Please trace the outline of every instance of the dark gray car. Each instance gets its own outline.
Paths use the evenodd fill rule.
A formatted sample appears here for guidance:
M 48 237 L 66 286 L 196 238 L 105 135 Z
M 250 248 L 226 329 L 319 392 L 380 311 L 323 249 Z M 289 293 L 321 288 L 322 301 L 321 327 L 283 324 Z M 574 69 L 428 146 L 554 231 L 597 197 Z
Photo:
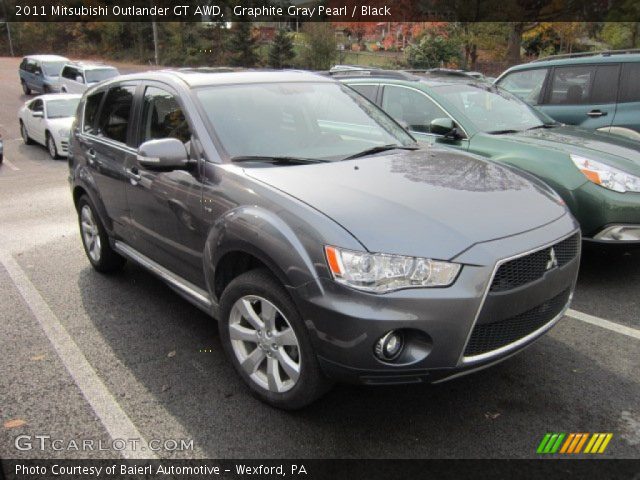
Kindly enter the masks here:
M 406 131 L 369 101 L 332 79 L 304 72 L 209 72 L 182 70 L 122 76 L 86 91 L 71 135 L 70 178 L 85 250 L 92 265 L 100 272 L 116 271 L 128 257 L 158 275 L 179 293 L 218 320 L 222 345 L 241 377 L 259 398 L 280 408 L 298 408 L 318 398 L 334 379 L 375 385 L 440 381 L 486 367 L 515 353 L 548 331 L 562 316 L 571 299 L 579 265 L 580 234 L 577 225 L 560 198 L 541 182 L 489 161 L 455 151 L 418 146 Z

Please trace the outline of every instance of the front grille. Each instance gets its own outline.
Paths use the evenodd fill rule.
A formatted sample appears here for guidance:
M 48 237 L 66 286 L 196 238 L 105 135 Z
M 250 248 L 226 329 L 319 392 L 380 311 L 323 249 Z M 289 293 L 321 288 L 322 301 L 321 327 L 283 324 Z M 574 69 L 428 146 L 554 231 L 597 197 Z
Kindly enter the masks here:
M 547 272 L 551 256 L 551 249 L 554 250 L 557 266 L 560 267 L 568 263 L 576 257 L 579 251 L 580 243 L 580 234 L 577 233 L 572 236 L 565 239 L 552 246 L 512 260 L 504 263 L 497 270 L 490 288 L 490 292 L 499 292 L 511 290 L 541 278 Z
M 529 310 L 517 315 L 497 322 L 477 324 L 473 330 L 464 353 L 466 357 L 482 354 L 503 347 L 524 337 L 537 330 L 549 322 L 560 313 L 569 300 L 570 288 L 549 300 Z

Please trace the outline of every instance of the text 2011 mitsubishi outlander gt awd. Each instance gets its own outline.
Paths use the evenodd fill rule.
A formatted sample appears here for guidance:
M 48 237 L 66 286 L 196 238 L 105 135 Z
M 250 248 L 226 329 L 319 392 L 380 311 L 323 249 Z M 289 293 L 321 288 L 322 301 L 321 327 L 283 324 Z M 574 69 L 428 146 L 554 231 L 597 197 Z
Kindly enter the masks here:
M 420 148 L 404 129 L 365 98 L 331 79 L 305 72 L 216 72 L 180 70 L 122 76 L 89 89 L 82 99 L 71 137 L 70 178 L 84 247 L 91 264 L 100 272 L 117 270 L 127 258 L 147 267 L 182 295 L 219 321 L 221 342 L 239 374 L 257 397 L 280 408 L 298 408 L 318 398 L 334 380 L 379 384 L 442 380 L 484 367 L 521 350 L 553 326 L 569 304 L 578 271 L 580 243 L 579 227 L 558 196 L 538 180 L 483 159 L 450 150 Z

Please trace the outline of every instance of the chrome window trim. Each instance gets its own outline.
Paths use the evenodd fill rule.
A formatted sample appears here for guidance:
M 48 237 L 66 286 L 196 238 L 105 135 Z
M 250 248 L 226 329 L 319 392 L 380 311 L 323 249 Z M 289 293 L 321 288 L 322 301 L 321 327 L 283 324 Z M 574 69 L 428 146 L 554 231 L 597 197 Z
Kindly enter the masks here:
M 508 257 L 498 260 L 495 265 L 482 297 L 480 304 L 468 333 L 464 344 L 461 350 L 457 366 L 464 366 L 471 365 L 500 356 L 506 353 L 517 349 L 537 336 L 541 335 L 552 327 L 564 314 L 571 302 L 575 288 L 575 282 L 571 287 L 571 291 L 569 300 L 559 315 L 551 320 L 535 331 L 513 342 L 496 349 L 477 355 L 465 357 L 464 353 L 468 344 L 481 312 L 496 274 L 501 265 L 512 260 L 523 257 L 548 248 L 569 238 L 581 230 L 577 229 L 566 235 L 539 247 Z M 581 249 L 582 245 L 580 241 L 579 245 L 577 257 L 581 257 Z
M 82 133 L 78 133 L 78 136 L 100 143 L 106 146 L 112 147 L 118 149 L 127 153 L 136 154 L 137 150 L 133 148 L 119 142 L 113 141 L 105 137 L 98 136 L 80 132 Z

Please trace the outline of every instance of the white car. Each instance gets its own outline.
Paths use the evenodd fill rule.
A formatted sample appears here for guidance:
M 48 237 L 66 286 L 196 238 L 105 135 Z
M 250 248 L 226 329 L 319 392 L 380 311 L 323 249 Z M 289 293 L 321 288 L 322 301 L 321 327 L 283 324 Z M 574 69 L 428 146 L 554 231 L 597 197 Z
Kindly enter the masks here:
M 75 117 L 76 111 L 81 95 L 77 94 L 46 94 L 27 101 L 18 112 L 21 134 L 26 145 L 36 142 L 46 146 L 50 156 L 54 159 L 68 155 L 69 136 L 71 127 Z
M 97 63 L 81 62 L 69 62 L 63 68 L 61 72 L 59 81 L 60 91 L 64 93 L 83 93 L 90 87 L 102 81 L 117 77 L 120 73 L 116 68 L 111 66 Z

